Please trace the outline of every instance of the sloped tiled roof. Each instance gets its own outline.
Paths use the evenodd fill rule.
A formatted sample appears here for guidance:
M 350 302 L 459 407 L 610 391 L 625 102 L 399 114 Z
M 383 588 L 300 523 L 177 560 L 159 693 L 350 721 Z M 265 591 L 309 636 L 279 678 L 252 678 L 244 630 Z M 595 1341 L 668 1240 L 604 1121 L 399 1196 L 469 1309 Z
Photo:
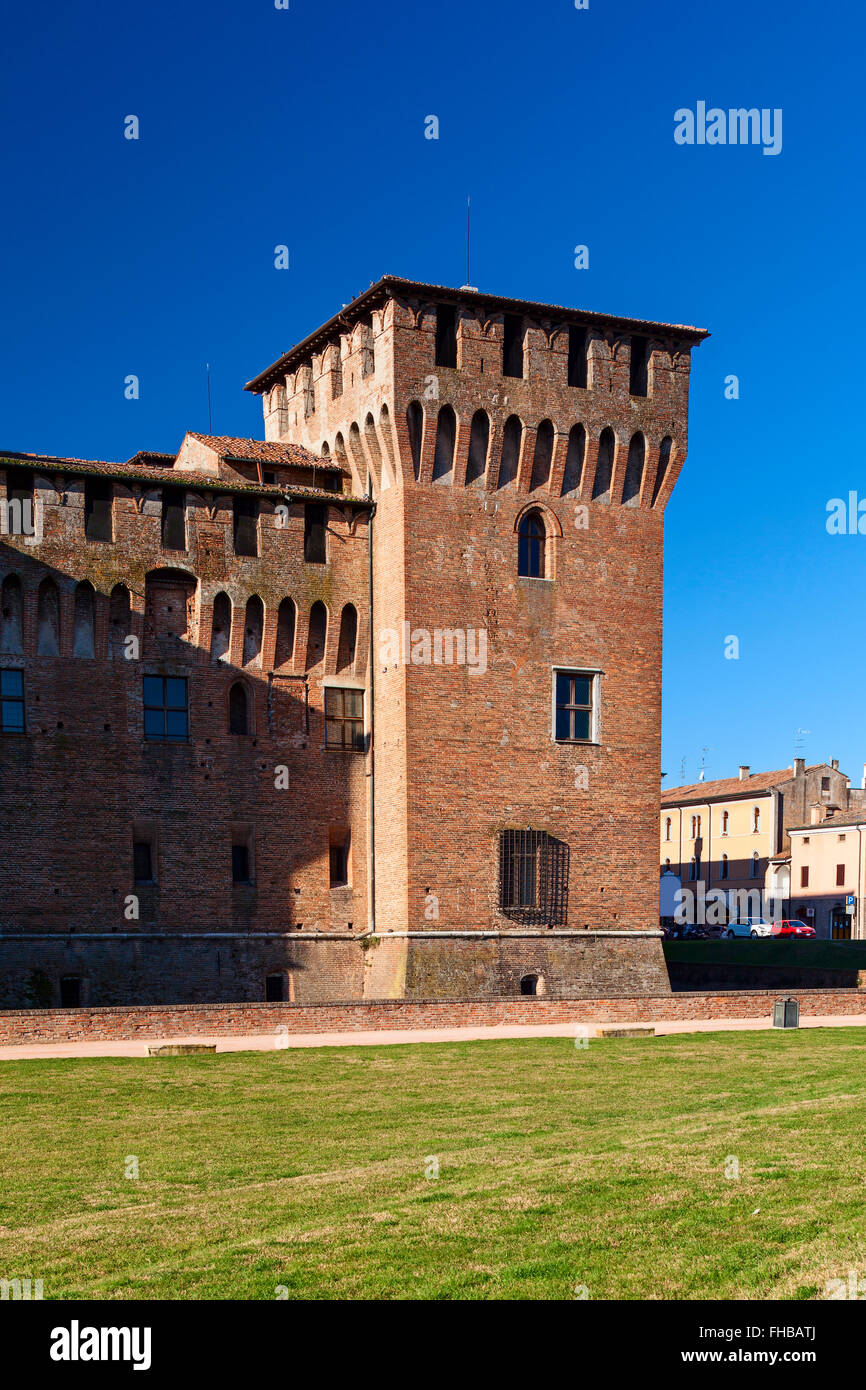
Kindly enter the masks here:
M 235 437 L 215 436 L 189 431 L 190 436 L 211 447 L 222 458 L 298 467 L 310 467 L 342 473 L 341 465 L 333 459 L 326 459 L 295 443 L 267 441 Z
M 661 797 L 662 806 L 669 806 L 688 801 L 703 801 L 710 799 L 740 796 L 747 797 L 755 792 L 768 790 L 792 779 L 793 773 L 791 767 L 779 770 L 753 774 L 741 781 L 739 776 L 713 781 L 707 781 L 680 787 L 663 789 Z
M 56 456 L 46 456 L 16 452 L 0 453 L 0 466 L 26 467 L 86 476 L 103 476 L 131 482 L 147 481 L 205 491 L 218 495 L 250 493 L 277 498 L 284 496 L 300 499 L 326 500 L 336 504 L 372 505 L 370 499 L 301 484 L 268 484 L 223 478 L 210 474 L 127 463 L 98 461 Z

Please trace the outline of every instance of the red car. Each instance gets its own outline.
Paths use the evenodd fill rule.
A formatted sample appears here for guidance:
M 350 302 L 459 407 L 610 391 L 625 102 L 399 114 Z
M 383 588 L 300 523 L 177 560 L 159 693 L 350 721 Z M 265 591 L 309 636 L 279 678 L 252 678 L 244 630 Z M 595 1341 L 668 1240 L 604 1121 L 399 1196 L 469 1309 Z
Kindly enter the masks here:
M 812 938 L 816 936 L 815 929 L 802 921 L 785 919 L 771 922 L 771 936 L 778 937 L 789 937 Z

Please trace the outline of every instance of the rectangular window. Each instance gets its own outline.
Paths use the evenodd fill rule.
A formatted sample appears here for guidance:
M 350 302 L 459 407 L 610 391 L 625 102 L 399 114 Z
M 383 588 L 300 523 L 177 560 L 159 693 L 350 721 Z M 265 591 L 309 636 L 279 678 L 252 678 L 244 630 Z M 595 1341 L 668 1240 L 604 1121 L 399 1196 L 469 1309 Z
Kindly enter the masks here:
M 630 396 L 648 396 L 648 340 L 640 336 L 633 336 L 631 340 L 630 361 Z
M 586 388 L 588 377 L 588 331 L 576 326 L 569 326 L 568 353 L 568 383 L 569 387 Z
M 800 887 L 809 887 L 809 870 L 808 866 L 802 866 L 800 874 Z
M 15 669 L 1 669 L 0 674 L 0 733 L 25 733 L 25 717 L 23 671 Z
M 282 973 L 274 973 L 266 976 L 266 983 L 265 996 L 266 1002 L 283 1002 L 286 998 L 286 976 Z
M 555 718 L 554 737 L 557 742 L 594 742 L 594 673 L 556 671 L 555 676 Z
M 233 500 L 233 521 L 234 553 L 238 556 L 254 557 L 258 555 L 258 500 L 254 498 L 235 496 Z
M 133 860 L 134 880 L 136 884 L 153 882 L 152 849 L 150 841 L 135 840 L 133 844 Z
M 6 470 L 6 528 L 8 533 L 14 535 L 35 535 L 34 510 L 34 476 L 29 470 L 12 468 Z
M 308 563 L 325 564 L 327 559 L 326 541 L 327 510 L 324 506 L 313 504 L 307 504 L 304 510 L 305 515 L 304 532 L 304 560 Z
M 436 311 L 435 365 L 451 368 L 456 368 L 457 360 L 456 306 L 438 305 Z
M 330 887 L 344 887 L 350 883 L 349 870 L 349 836 L 347 831 L 332 828 L 329 833 L 329 871 Z
M 503 374 L 515 378 L 524 378 L 524 329 L 522 317 L 513 315 L 504 315 L 503 357 Z
M 76 1008 L 81 1006 L 82 1000 L 81 979 L 77 977 L 62 977 L 60 981 L 60 1004 L 62 1008 Z
M 830 788 L 830 776 L 822 776 L 821 781 L 821 792 L 829 792 Z
M 363 691 L 359 689 L 325 687 L 325 743 L 327 748 L 342 748 L 357 751 L 364 751 Z
M 158 741 L 185 741 L 188 737 L 188 683 L 186 678 L 145 675 L 143 679 L 144 713 L 144 734 L 146 739 Z
M 113 510 L 112 501 L 113 491 L 111 483 L 88 478 L 85 482 L 85 500 L 84 517 L 86 538 L 92 541 L 113 542 Z
M 499 839 L 499 909 L 509 918 L 527 924 L 554 926 L 564 925 L 567 919 L 569 848 L 564 842 L 555 839 L 546 832 L 532 829 L 520 830 L 502 830 Z
M 237 843 L 232 845 L 232 879 L 234 883 L 246 884 L 251 881 L 249 847 L 247 843 Z
M 162 489 L 161 505 L 162 509 L 161 522 L 161 542 L 164 549 L 179 551 L 187 551 L 185 512 L 185 492 L 182 488 L 166 487 Z
M 836 886 L 844 886 L 846 879 L 846 867 L 843 863 L 836 866 Z

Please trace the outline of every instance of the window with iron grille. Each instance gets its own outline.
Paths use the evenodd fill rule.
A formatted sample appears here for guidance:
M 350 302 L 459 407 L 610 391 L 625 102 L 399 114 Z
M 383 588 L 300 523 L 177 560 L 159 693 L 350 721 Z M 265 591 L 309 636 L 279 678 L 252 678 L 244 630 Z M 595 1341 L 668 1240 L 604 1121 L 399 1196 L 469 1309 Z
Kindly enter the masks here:
M 569 846 L 549 835 L 546 831 L 509 829 L 501 832 L 499 839 L 499 909 L 509 918 L 527 925 L 564 926 L 567 919 L 569 862 Z
M 0 674 L 0 732 L 9 733 L 25 733 L 25 717 L 23 671 L 15 669 L 1 669 Z
M 594 738 L 594 674 L 582 672 L 556 671 L 555 676 L 555 724 L 554 735 L 557 742 L 591 742 Z
M 188 695 L 186 678 L 155 676 L 145 675 L 143 679 L 144 711 L 144 734 L 146 739 L 161 741 L 185 741 L 188 736 Z
M 348 688 L 325 687 L 325 744 L 327 748 L 340 748 L 360 751 L 364 750 L 363 690 Z

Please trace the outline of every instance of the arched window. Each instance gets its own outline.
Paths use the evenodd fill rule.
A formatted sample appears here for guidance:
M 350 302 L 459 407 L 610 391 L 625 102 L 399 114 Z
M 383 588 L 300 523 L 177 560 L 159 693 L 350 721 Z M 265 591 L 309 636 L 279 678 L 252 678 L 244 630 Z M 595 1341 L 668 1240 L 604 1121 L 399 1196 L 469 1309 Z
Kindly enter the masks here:
M 307 651 L 306 669 L 310 670 L 324 660 L 327 629 L 327 611 L 324 604 L 320 601 L 315 601 L 310 611 Z
M 586 432 L 582 424 L 575 424 L 569 434 L 565 468 L 562 482 L 561 495 L 565 496 L 578 494 L 580 489 L 585 456 L 586 440 Z
M 387 475 L 383 476 L 381 452 L 373 414 L 368 412 L 364 425 L 364 434 L 375 484 L 378 488 L 387 487 L 389 483 Z
M 432 481 L 437 482 L 448 483 L 452 482 L 456 431 L 456 415 L 451 405 L 445 405 L 440 408 L 438 415 Z
M 124 655 L 124 641 L 130 633 L 130 614 L 131 610 L 130 593 L 125 585 L 119 584 L 113 588 L 110 598 L 109 615 L 108 655 L 112 659 L 122 659 Z
M 279 668 L 292 663 L 294 649 L 296 622 L 296 609 L 293 600 L 287 597 L 281 601 L 278 611 L 277 631 L 275 655 L 275 667 Z
M 697 817 L 693 815 L 691 818 L 691 838 L 695 840 L 697 833 Z
M 545 561 L 546 539 L 546 528 L 541 515 L 536 511 L 528 511 L 520 520 L 518 531 L 518 572 L 520 576 L 540 578 L 546 577 Z
M 504 426 L 498 481 L 497 486 L 501 488 L 512 484 L 516 481 L 520 454 L 523 430 L 522 422 L 516 415 L 512 415 L 507 420 Z
M 396 483 L 397 477 L 394 460 L 393 441 L 390 414 L 387 404 L 383 404 L 380 411 L 379 429 L 383 447 L 383 486 Z
M 231 734 L 240 735 L 246 735 L 251 732 L 250 724 L 249 694 L 244 682 L 238 681 L 231 686 L 229 693 L 229 730 Z
M 248 600 L 246 605 L 242 662 L 243 666 L 260 664 L 261 656 L 264 615 L 263 603 L 259 596 L 253 595 Z
M 722 855 L 720 863 L 720 878 L 724 880 L 728 879 L 729 875 L 729 863 L 727 855 Z
M 672 818 L 668 816 L 665 820 L 665 840 L 669 842 L 671 838 L 672 822 Z
M 95 615 L 95 591 L 88 582 L 84 581 L 76 586 L 74 600 L 73 657 L 93 658 L 95 653 L 94 645 Z
M 549 481 L 554 442 L 554 429 L 551 421 L 547 419 L 541 422 L 537 429 L 530 486 L 530 490 L 534 490 L 544 487 Z
M 354 667 L 357 636 L 357 611 L 352 604 L 347 604 L 343 609 L 341 617 L 337 663 L 336 669 L 338 673 L 344 672 L 351 673 Z
M 59 592 L 56 584 L 49 578 L 45 578 L 39 586 L 37 602 L 37 654 L 41 656 L 58 656 L 60 652 L 60 613 Z
M 423 408 L 418 401 L 414 401 L 409 404 L 406 412 L 407 430 L 413 470 L 416 481 L 420 477 L 424 416 Z
M 615 448 L 615 438 L 613 432 L 610 428 L 606 428 L 602 433 L 599 440 L 598 455 L 592 493 L 592 499 L 604 503 L 609 503 Z
M 630 443 L 622 496 L 622 506 L 637 507 L 639 503 L 645 460 L 646 443 L 642 433 L 636 433 Z
M 490 420 L 485 410 L 479 410 L 474 413 L 471 424 L 468 460 L 466 479 L 466 486 L 482 483 L 486 472 L 490 430 Z
M 535 996 L 543 992 L 539 987 L 540 983 L 540 976 L 533 974 L 521 977 L 520 984 L 520 989 L 521 995 L 528 996 Z
M 22 620 L 23 606 L 22 587 L 20 579 L 17 575 L 9 574 L 3 581 L 0 593 L 0 653 L 19 654 L 23 653 L 23 624 Z
M 652 504 L 654 505 L 664 482 L 672 451 L 673 442 L 670 436 L 666 436 L 662 441 L 660 448 L 658 464 L 652 499 Z
M 752 825 L 753 833 L 759 833 L 761 826 L 761 812 L 759 807 L 753 807 L 752 818 L 753 823 Z
M 228 655 L 230 646 L 232 613 L 231 602 L 226 592 L 220 592 L 214 598 L 213 609 L 210 654 L 212 660 L 216 661 Z
M 724 836 L 728 834 L 729 820 L 729 811 L 723 811 L 721 818 L 721 832 Z

